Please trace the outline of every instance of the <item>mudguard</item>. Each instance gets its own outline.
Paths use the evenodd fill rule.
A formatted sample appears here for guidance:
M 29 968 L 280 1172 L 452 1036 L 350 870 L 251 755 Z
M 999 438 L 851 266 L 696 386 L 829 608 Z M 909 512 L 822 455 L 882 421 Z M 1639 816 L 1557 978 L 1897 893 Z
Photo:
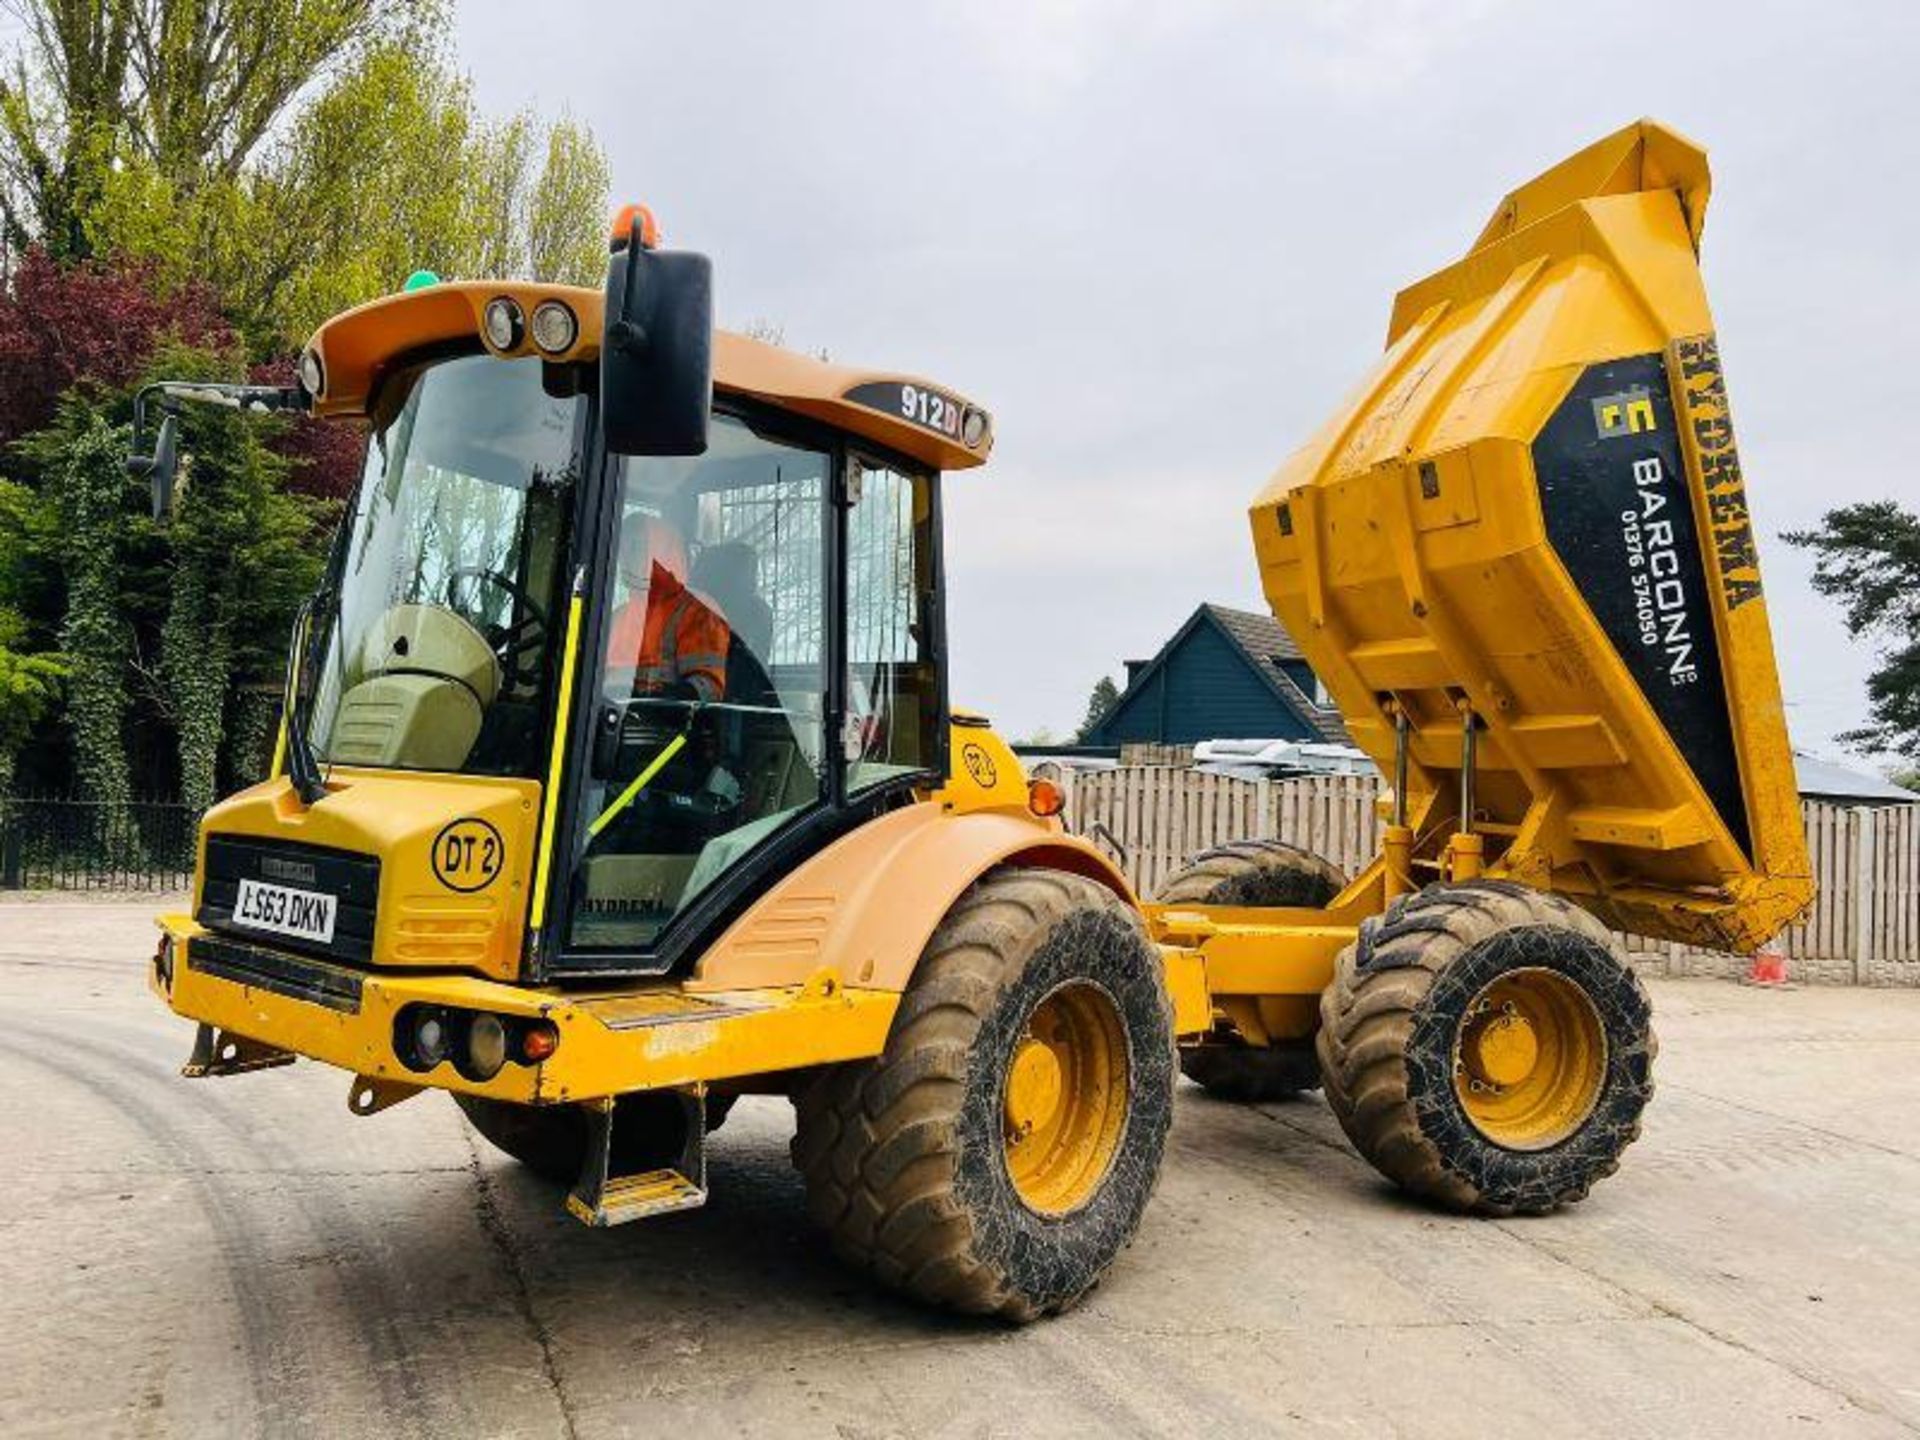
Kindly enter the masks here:
M 979 877 L 998 865 L 1024 865 L 1065 870 L 1105 884 L 1130 904 L 1136 903 L 1124 877 L 1094 846 L 1033 815 L 1009 810 L 957 811 L 931 799 L 885 815 L 843 837 L 784 878 L 734 923 L 702 958 L 687 984 L 690 990 L 727 990 L 800 984 L 826 966 L 837 970 L 842 984 L 853 988 L 897 992 L 904 989 L 930 936 L 954 902 Z

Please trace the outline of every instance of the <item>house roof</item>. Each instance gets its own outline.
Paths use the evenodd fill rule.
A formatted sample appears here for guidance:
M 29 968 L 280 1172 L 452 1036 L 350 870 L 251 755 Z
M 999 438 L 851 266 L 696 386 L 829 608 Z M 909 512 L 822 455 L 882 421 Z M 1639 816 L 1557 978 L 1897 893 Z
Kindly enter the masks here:
M 1200 606 L 1148 662 L 1129 662 L 1131 672 L 1123 700 L 1160 670 L 1199 624 L 1211 623 L 1240 654 L 1250 668 L 1275 694 L 1277 698 L 1328 743 L 1351 746 L 1352 742 L 1337 710 L 1316 705 L 1284 669 L 1282 661 L 1305 661 L 1301 651 L 1281 624 L 1270 616 L 1208 603 Z
M 1202 606 L 1259 673 L 1329 743 L 1345 745 L 1353 744 L 1338 710 L 1320 707 L 1289 675 L 1280 661 L 1304 661 L 1304 656 L 1283 625 L 1270 615 L 1237 610 L 1214 604 Z
M 1920 804 L 1920 794 L 1876 777 L 1797 751 L 1794 760 L 1799 792 L 1804 796 L 1819 799 L 1831 799 L 1854 804 Z

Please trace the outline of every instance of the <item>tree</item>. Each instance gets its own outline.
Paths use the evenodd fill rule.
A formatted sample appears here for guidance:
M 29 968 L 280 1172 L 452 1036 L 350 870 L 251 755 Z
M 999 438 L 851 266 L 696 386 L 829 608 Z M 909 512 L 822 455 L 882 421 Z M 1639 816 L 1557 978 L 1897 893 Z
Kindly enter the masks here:
M 35 498 L 23 487 L 0 480 L 0 799 L 12 793 L 16 758 L 35 727 L 55 709 L 69 668 L 60 654 L 34 650 L 30 643 L 31 627 L 19 604 L 34 591 L 36 577 L 28 552 Z
M 604 282 L 607 242 L 601 229 L 581 225 L 583 215 L 603 219 L 612 176 L 604 152 L 589 130 L 565 118 L 547 129 L 546 154 L 529 203 L 526 273 L 542 280 L 599 287 Z
M 393 291 L 413 269 L 597 283 L 603 268 L 608 165 L 589 131 L 569 120 L 483 119 L 451 57 L 444 0 L 0 0 L 22 29 L 0 61 L 0 465 L 0 766 L 79 787 L 113 808 L 127 805 L 134 779 L 156 790 L 176 781 L 194 805 L 245 774 L 271 724 L 289 620 L 322 565 L 322 535 L 358 469 L 359 437 L 350 428 L 192 410 L 182 417 L 183 482 L 171 525 L 155 527 L 123 468 L 131 390 L 144 378 L 288 380 L 299 345 L 330 315 Z
M 83 378 L 117 390 L 142 370 L 155 348 L 169 337 L 200 347 L 229 348 L 235 339 L 209 287 L 198 283 L 163 286 L 154 263 L 87 261 L 61 264 L 37 246 L 26 253 L 0 292 L 0 447 L 50 423 L 60 398 Z
M 1120 692 L 1111 678 L 1103 675 L 1092 688 L 1085 717 L 1074 734 L 1075 743 L 1087 743 L 1101 722 L 1113 711 L 1119 700 Z
M 568 120 L 546 126 L 525 113 L 491 124 L 475 117 L 470 84 L 455 70 L 439 0 L 11 0 L 29 27 L 9 77 L 0 80 L 0 237 L 17 254 L 36 242 L 57 260 L 125 255 L 156 265 L 163 287 L 202 279 L 217 291 L 257 361 L 295 350 L 324 318 L 392 290 L 415 268 L 456 276 L 503 275 L 594 282 L 601 271 L 608 171 L 590 132 Z
M 291 351 L 329 316 L 393 290 L 411 272 L 425 267 L 447 277 L 495 276 L 597 284 L 604 270 L 608 168 L 591 134 L 565 120 L 546 127 L 524 113 L 491 123 L 474 117 L 470 88 L 440 48 L 425 42 L 373 48 L 297 119 L 285 140 L 238 181 L 207 193 L 187 251 L 197 271 L 212 276 L 256 355 Z M 163 255 L 174 242 L 157 225 L 129 217 L 114 226 L 125 234 L 159 233 Z
M 75 778 L 86 794 L 100 803 L 109 835 L 133 837 L 130 806 L 135 795 L 124 732 L 132 701 L 128 680 L 134 649 L 134 624 L 122 600 L 122 581 L 131 539 L 132 487 L 124 467 L 128 437 L 75 390 L 63 401 L 54 424 L 20 446 L 44 476 L 37 497 L 42 510 L 21 532 L 45 538 L 64 581 L 65 600 L 57 622 L 57 635 L 67 666 L 67 716 L 73 737 Z M 110 858 L 136 864 L 137 856 L 121 853 Z
M 27 32 L 9 78 L 0 82 L 0 166 L 6 177 L 0 214 L 16 249 L 35 238 L 60 259 L 93 255 L 99 238 L 88 221 L 118 164 L 132 160 L 148 168 L 184 202 L 210 181 L 235 179 L 299 95 L 370 46 L 441 18 L 436 0 L 21 0 L 10 6 Z
M 57 655 L 26 653 L 13 648 L 15 640 L 24 629 L 24 621 L 16 613 L 0 610 L 0 797 L 11 796 L 16 758 L 31 729 L 51 712 L 60 696 L 61 684 L 68 672 L 63 658 Z
M 1843 603 L 1848 625 L 1858 637 L 1880 639 L 1877 666 L 1868 679 L 1869 724 L 1840 735 L 1840 741 L 1862 751 L 1890 752 L 1911 760 L 1920 759 L 1920 517 L 1890 500 L 1849 505 L 1826 513 L 1817 529 L 1786 533 L 1784 540 L 1815 552 L 1814 589 Z
M 240 698 L 262 683 L 279 679 L 291 617 L 319 580 L 323 559 L 319 536 L 337 507 L 286 491 L 287 462 L 268 449 L 268 435 L 259 419 L 209 407 L 194 407 L 182 415 L 182 447 L 189 460 L 164 539 L 169 553 L 166 615 L 159 628 L 156 703 L 171 722 L 177 737 L 181 798 L 191 809 L 204 809 L 218 797 L 222 767 Z M 231 373 L 232 357 L 204 351 L 172 350 L 155 356 L 152 373 L 192 379 Z
M 56 749 L 57 776 L 113 810 L 133 800 L 134 778 L 156 791 L 175 778 L 183 800 L 200 808 L 212 802 L 224 781 L 248 782 L 265 710 L 282 673 L 287 632 L 300 600 L 316 586 L 323 561 L 322 536 L 338 505 L 287 489 L 288 461 L 274 452 L 274 422 L 213 407 L 188 407 L 181 413 L 183 465 L 172 519 L 162 527 L 147 517 L 145 484 L 130 481 L 125 470 L 131 392 L 156 374 L 202 380 L 233 373 L 239 363 L 231 339 L 225 352 L 165 343 L 149 357 L 146 369 L 112 391 L 86 380 L 69 390 L 51 424 L 16 444 L 11 457 L 26 483 L 0 483 L 0 615 L 11 611 L 20 621 L 0 648 L 61 665 L 71 769 Z M 0 750 L 6 744 L 4 697 L 0 695 Z M 52 713 L 40 703 L 27 723 Z

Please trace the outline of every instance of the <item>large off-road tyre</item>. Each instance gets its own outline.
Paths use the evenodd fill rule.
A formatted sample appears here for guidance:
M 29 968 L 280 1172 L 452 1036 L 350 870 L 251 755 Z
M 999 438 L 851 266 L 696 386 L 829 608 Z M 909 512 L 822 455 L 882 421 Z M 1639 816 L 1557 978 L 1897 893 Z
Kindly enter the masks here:
M 1164 881 L 1155 895 L 1155 902 L 1262 907 L 1324 907 L 1347 885 L 1346 877 L 1331 863 L 1307 851 L 1276 840 L 1237 841 L 1202 852 Z M 1180 1051 L 1181 1071 L 1218 1099 L 1244 1103 L 1268 1102 L 1311 1090 L 1322 1083 L 1312 1037 L 1257 1048 L 1227 1034 Z
M 1328 904 L 1348 883 L 1340 869 L 1311 852 L 1276 840 L 1242 840 L 1204 850 L 1162 882 L 1153 900 L 1159 904 L 1179 903 L 1250 907 L 1319 907 Z
M 1482 880 L 1424 890 L 1396 901 L 1339 956 L 1332 986 L 1324 993 L 1318 1043 L 1327 1101 L 1352 1143 L 1380 1172 L 1411 1192 L 1458 1211 L 1498 1215 L 1543 1213 L 1584 1198 L 1592 1184 L 1617 1170 L 1620 1154 L 1639 1135 L 1656 1049 L 1649 999 L 1604 926 L 1568 901 L 1509 882 Z
M 1174 1075 L 1173 1021 L 1160 960 L 1134 911 L 1105 887 L 1074 875 L 1011 867 L 990 872 L 958 899 L 926 946 L 878 1059 L 831 1067 L 798 1094 L 793 1159 L 805 1178 L 810 1216 L 830 1234 L 836 1253 L 891 1287 L 936 1306 L 1023 1322 L 1070 1307 L 1096 1285 L 1134 1234 L 1157 1178 L 1171 1112 Z
M 539 1175 L 558 1184 L 572 1184 L 580 1174 L 588 1145 L 588 1127 L 585 1113 L 574 1105 L 527 1106 L 454 1092 L 451 1096 L 475 1129 L 495 1147 Z M 647 1168 L 644 1161 L 658 1151 L 661 1164 L 679 1153 L 685 1132 L 677 1099 L 670 1095 L 634 1095 L 622 1100 L 622 1105 L 653 1106 L 659 1110 L 656 1125 L 626 1127 L 620 1144 L 642 1146 L 632 1154 L 614 1156 L 614 1174 Z M 720 1127 L 737 1096 L 708 1096 L 706 1108 L 706 1127 L 709 1134 Z

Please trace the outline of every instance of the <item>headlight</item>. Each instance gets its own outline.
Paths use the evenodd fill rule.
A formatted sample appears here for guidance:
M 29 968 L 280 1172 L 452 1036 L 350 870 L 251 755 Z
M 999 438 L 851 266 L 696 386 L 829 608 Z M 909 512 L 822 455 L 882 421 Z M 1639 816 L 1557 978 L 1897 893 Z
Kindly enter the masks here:
M 467 1029 L 465 1061 L 461 1069 L 468 1078 L 479 1081 L 489 1080 L 499 1073 L 507 1058 L 508 1038 L 506 1028 L 499 1016 L 481 1012 L 473 1017 Z
M 964 416 L 962 424 L 962 441 L 969 448 L 977 448 L 985 438 L 989 425 L 987 413 L 978 409 L 969 408 Z
M 486 341 L 495 350 L 505 352 L 517 349 L 525 336 L 525 317 L 518 303 L 506 296 L 492 299 L 486 306 L 483 317 L 483 325 Z
M 301 386 L 310 397 L 317 398 L 323 393 L 324 381 L 324 371 L 322 363 L 316 351 L 310 347 L 303 352 L 298 363 L 298 378 Z
M 565 352 L 573 346 L 578 334 L 578 323 L 571 309 L 558 301 L 547 300 L 535 307 L 531 319 L 531 333 L 535 343 L 543 352 L 557 355 Z
M 437 1007 L 421 1006 L 413 1012 L 407 1034 L 406 1054 L 402 1057 L 415 1069 L 425 1071 L 433 1069 L 447 1057 L 451 1037 L 447 1013 Z

